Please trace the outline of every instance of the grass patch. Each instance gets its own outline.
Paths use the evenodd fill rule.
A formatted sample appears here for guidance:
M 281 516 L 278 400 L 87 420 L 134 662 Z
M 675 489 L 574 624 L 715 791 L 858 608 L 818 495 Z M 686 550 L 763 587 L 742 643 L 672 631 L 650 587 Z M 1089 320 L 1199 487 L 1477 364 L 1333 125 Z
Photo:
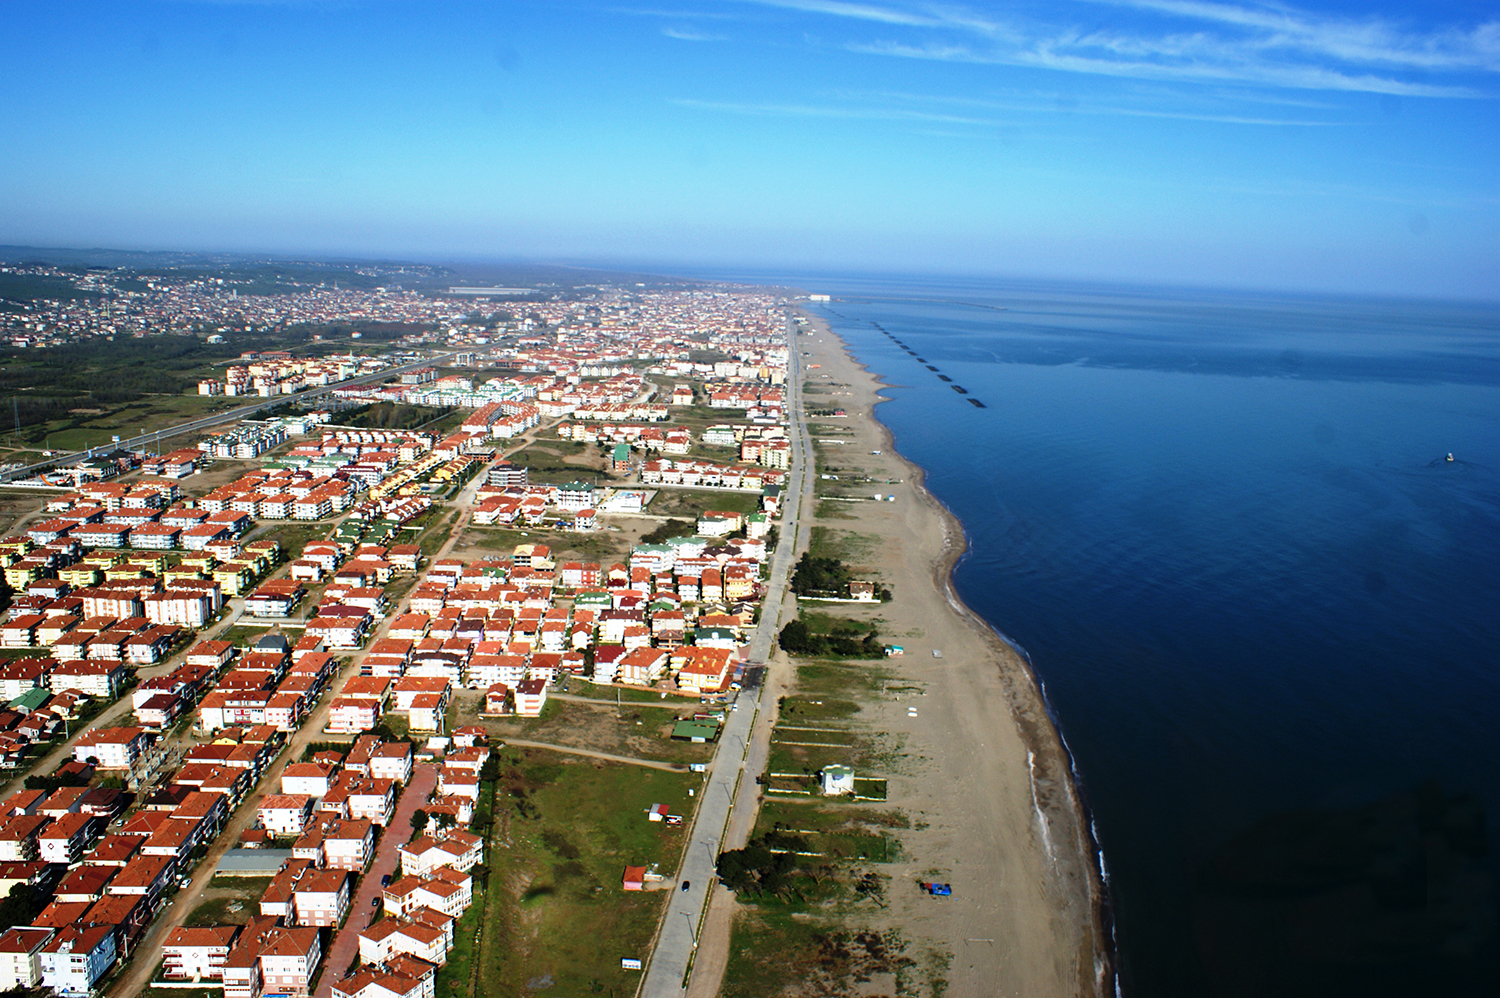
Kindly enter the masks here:
M 654 865 L 669 878 L 674 875 L 686 837 L 685 828 L 647 821 L 644 812 L 651 803 L 666 803 L 674 813 L 688 814 L 694 802 L 685 791 L 699 781 L 669 772 L 566 759 L 541 751 L 502 750 L 496 808 L 496 839 L 505 847 L 492 850 L 491 890 L 497 891 L 485 935 L 480 982 L 482 994 L 514 994 L 539 990 L 559 994 L 634 994 L 640 973 L 621 970 L 622 957 L 646 958 L 667 891 L 624 892 L 621 883 L 624 865 Z
M 850 700 L 832 698 L 816 699 L 803 696 L 790 696 L 781 698 L 780 705 L 779 720 L 785 722 L 818 722 L 847 720 L 862 709 L 858 704 Z
M 880 539 L 874 534 L 861 534 L 856 532 L 823 526 L 812 526 L 808 552 L 815 558 L 831 558 L 848 562 L 858 562 L 873 555 Z
M 710 510 L 746 514 L 756 512 L 760 507 L 760 494 L 755 492 L 724 490 L 692 490 L 658 486 L 658 492 L 651 505 L 651 511 L 656 515 L 696 518 L 702 513 Z
M 227 924 L 246 924 L 251 916 L 258 913 L 258 897 L 265 892 L 262 890 L 259 894 L 251 895 L 215 898 L 200 903 L 187 917 L 184 924 L 191 927 Z
M 429 520 L 419 532 L 417 542 L 425 558 L 430 559 L 443 547 L 451 533 L 457 517 L 457 511 L 445 510 Z
M 844 502 L 821 499 L 816 505 L 815 520 L 855 520 L 860 519 L 852 508 L 853 504 Z
M 222 874 L 217 874 L 211 878 L 208 887 L 212 889 L 227 889 L 241 892 L 244 896 L 259 899 L 271 883 L 272 877 L 253 877 L 233 876 Z
M 473 981 L 474 963 L 476 948 L 475 937 L 485 905 L 486 889 L 475 883 L 472 904 L 458 920 L 454 927 L 454 947 L 447 957 L 447 962 L 438 969 L 436 977 L 436 994 L 445 996 L 467 994 Z
M 545 543 L 553 550 L 554 561 L 576 560 L 597 562 L 603 564 L 626 560 L 630 550 L 629 535 L 611 532 L 584 532 L 531 528 L 524 531 L 510 528 L 470 525 L 460 539 L 459 545 L 508 553 L 521 543 Z
M 273 539 L 279 541 L 283 561 L 298 559 L 307 543 L 318 541 L 324 541 L 330 536 L 332 529 L 332 522 L 271 521 L 259 527 L 247 535 L 248 541 Z
M 907 952 L 907 946 L 899 932 L 849 928 L 826 917 L 806 915 L 802 911 L 759 905 L 741 910 L 735 918 L 721 998 L 762 998 L 773 995 L 796 995 L 808 998 L 831 998 L 853 994 L 893 994 L 918 998 L 936 998 L 944 993 L 947 982 L 924 970 Z

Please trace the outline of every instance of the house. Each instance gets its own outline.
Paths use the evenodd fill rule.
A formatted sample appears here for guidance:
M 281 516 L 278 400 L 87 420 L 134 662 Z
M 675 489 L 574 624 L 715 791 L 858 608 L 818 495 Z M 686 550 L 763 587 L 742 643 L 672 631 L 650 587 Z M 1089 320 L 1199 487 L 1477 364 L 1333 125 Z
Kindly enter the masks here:
M 262 993 L 297 996 L 306 996 L 322 959 L 320 932 L 316 927 L 284 927 L 257 921 L 247 927 L 224 963 L 222 973 L 225 998 L 258 998 Z
M 122 661 L 117 657 L 110 659 L 90 658 L 89 660 L 77 659 L 59 662 L 48 675 L 48 685 L 53 693 L 75 690 L 90 696 L 105 699 L 111 699 L 117 696 L 127 677 L 127 672 Z M 90 646 L 88 654 L 95 655 L 92 646 L 104 635 L 100 634 L 89 642 Z M 119 643 L 122 647 L 127 636 L 120 635 Z
M 332 783 L 335 766 L 311 762 L 288 764 L 283 770 L 281 780 L 281 792 L 285 794 L 299 794 L 322 799 L 327 794 Z
M 266 830 L 277 836 L 301 836 L 313 812 L 313 798 L 304 794 L 275 794 L 267 796 L 261 803 L 258 812 L 260 823 Z
M 274 929 L 260 951 L 261 975 L 267 992 L 273 991 L 286 994 L 306 994 L 322 958 L 321 942 L 318 929 L 313 927 Z
M 392 780 L 403 784 L 410 779 L 413 765 L 413 752 L 410 742 L 384 743 L 372 753 L 369 762 L 369 770 L 371 778 Z
M 76 761 L 90 763 L 101 769 L 132 770 L 153 742 L 154 736 L 141 727 L 118 727 L 96 729 L 79 736 L 74 745 L 73 754 Z
M 331 702 L 329 712 L 329 722 L 326 731 L 331 734 L 355 734 L 367 731 L 375 726 L 381 713 L 380 702 L 366 697 L 338 696 Z
M 51 987 L 57 995 L 69 998 L 84 998 L 92 993 L 94 986 L 114 964 L 117 958 L 116 935 L 113 926 L 105 925 L 82 927 L 71 925 L 60 929 L 43 947 L 39 955 L 42 987 Z
M 241 926 L 232 924 L 204 927 L 176 927 L 167 937 L 162 946 L 163 961 L 163 976 L 170 980 L 222 980 L 224 964 L 241 930 Z
M 450 828 L 441 839 L 426 835 L 419 836 L 400 848 L 402 875 L 424 877 L 441 867 L 451 867 L 460 871 L 467 871 L 483 860 L 483 840 L 480 836 Z
M 384 964 L 393 956 L 403 953 L 436 965 L 445 964 L 449 944 L 447 934 L 441 929 L 415 922 L 393 918 L 382 921 L 361 932 L 359 938 L 360 961 L 369 964 Z
M 431 998 L 427 983 L 422 979 L 395 972 L 367 968 L 359 970 L 332 986 L 332 998 Z
M 623 878 L 623 889 L 627 891 L 640 891 L 645 889 L 645 875 L 648 869 L 644 866 L 625 866 Z
M 92 815 L 74 812 L 66 814 L 54 821 L 42 831 L 38 839 L 39 857 L 42 861 L 67 865 L 77 862 L 92 843 L 97 827 L 104 823 Z
M 384 909 L 388 914 L 418 919 L 425 908 L 455 919 L 459 918 L 472 902 L 472 882 L 467 875 L 450 868 L 444 868 L 453 877 L 439 877 L 436 870 L 431 878 L 405 876 L 384 889 L 383 896 Z
M 166 888 L 175 871 L 176 860 L 170 856 L 137 854 L 112 878 L 105 892 L 112 895 L 142 895 L 150 902 L 154 902 Z
M 0 936 L 0 992 L 8 992 L 17 989 L 28 989 L 36 987 L 41 982 L 41 950 L 54 934 L 53 929 L 44 927 L 18 926 L 5 930 Z
M 40 854 L 39 837 L 51 819 L 44 815 L 31 815 L 15 815 L 0 820 L 0 861 L 29 863 L 38 859 Z
M 293 894 L 293 905 L 297 924 L 308 926 L 336 926 L 340 924 L 348 910 L 351 894 L 351 874 L 345 869 L 325 869 L 307 872 L 297 881 Z
M 516 713 L 521 716 L 540 716 L 547 699 L 547 683 L 541 679 L 524 679 L 515 686 L 514 700 Z

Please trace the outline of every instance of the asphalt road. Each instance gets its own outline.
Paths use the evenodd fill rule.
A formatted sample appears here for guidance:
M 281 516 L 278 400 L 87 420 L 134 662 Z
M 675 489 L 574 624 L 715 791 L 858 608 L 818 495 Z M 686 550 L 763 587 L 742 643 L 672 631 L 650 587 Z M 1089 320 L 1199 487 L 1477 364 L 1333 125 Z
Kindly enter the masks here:
M 716 878 L 716 862 L 742 775 L 753 782 L 756 762 L 748 759 L 752 725 L 758 713 L 763 686 L 756 675 L 754 683 L 747 683 L 721 733 L 719 749 L 709 771 L 676 881 L 690 884 L 686 891 L 674 886 L 641 991 L 645 998 L 676 998 L 683 993 L 710 893 Z M 751 641 L 747 681 L 758 665 L 767 661 L 777 634 L 795 552 L 799 549 L 799 528 L 810 450 L 801 411 L 801 379 L 803 372 L 797 343 L 795 323 L 787 319 L 790 360 L 787 382 L 788 411 L 792 418 L 792 466 L 783 492 L 782 541 L 774 552 L 761 619 Z

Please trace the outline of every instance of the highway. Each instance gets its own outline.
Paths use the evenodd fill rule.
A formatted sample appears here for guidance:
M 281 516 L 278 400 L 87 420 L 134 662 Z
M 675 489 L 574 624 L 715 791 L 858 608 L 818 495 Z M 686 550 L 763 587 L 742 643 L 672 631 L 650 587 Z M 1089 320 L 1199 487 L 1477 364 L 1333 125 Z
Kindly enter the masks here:
M 742 779 L 753 781 L 758 772 L 757 760 L 748 760 L 751 730 L 759 713 L 765 665 L 773 650 L 794 558 L 799 548 L 799 521 L 809 480 L 811 450 L 801 410 L 801 379 L 803 375 L 794 322 L 788 312 L 787 333 L 789 352 L 787 399 L 792 431 L 792 464 L 782 493 L 783 509 L 780 542 L 774 552 L 759 624 L 752 638 L 744 686 L 721 731 L 719 747 L 699 795 L 698 809 L 640 992 L 647 998 L 678 998 L 685 989 L 711 891 L 716 881 L 716 863 Z
M 384 381 L 396 375 L 423 367 L 439 366 L 452 354 L 432 357 L 385 369 L 375 373 L 290 395 L 273 396 L 235 409 L 122 440 L 118 444 L 65 454 L 29 465 L 0 472 L 0 483 L 28 478 L 42 471 L 113 449 L 131 449 L 144 447 L 151 442 L 249 418 L 256 413 L 292 402 L 300 402 L 327 394 L 340 389 Z

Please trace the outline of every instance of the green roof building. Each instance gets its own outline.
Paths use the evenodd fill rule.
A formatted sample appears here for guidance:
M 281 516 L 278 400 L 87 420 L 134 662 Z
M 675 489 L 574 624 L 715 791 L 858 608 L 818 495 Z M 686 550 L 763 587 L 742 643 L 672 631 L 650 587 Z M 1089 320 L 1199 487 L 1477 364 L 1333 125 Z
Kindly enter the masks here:
M 681 740 L 685 740 L 697 743 L 711 742 L 717 739 L 719 731 L 719 726 L 717 722 L 709 720 L 684 719 L 679 721 L 673 726 L 671 738 Z

